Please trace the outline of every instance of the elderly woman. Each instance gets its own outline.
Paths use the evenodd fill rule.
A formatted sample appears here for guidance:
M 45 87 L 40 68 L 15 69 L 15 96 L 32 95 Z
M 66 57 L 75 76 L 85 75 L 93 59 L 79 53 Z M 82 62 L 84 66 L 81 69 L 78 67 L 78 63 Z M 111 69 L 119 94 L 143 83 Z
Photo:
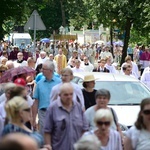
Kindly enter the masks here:
M 10 123 L 5 126 L 2 133 L 2 136 L 6 135 L 10 133 L 19 132 L 30 136 L 34 138 L 37 142 L 39 146 L 39 147 L 43 147 L 43 142 L 44 142 L 42 137 L 39 133 L 35 132 L 33 132 L 28 128 L 24 125 L 24 122 L 26 122 L 31 119 L 30 112 L 30 108 L 26 100 L 19 96 L 16 96 L 6 103 L 5 107 L 7 115 L 10 121 Z
M 90 128 L 91 129 L 95 129 L 96 127 L 95 123 L 94 122 L 94 117 L 97 110 L 102 109 L 106 109 L 111 110 L 111 112 L 113 116 L 113 120 L 111 126 L 112 129 L 119 130 L 118 128 L 119 128 L 118 124 L 118 120 L 117 116 L 115 112 L 112 108 L 110 108 L 107 106 L 109 102 L 110 98 L 110 96 L 111 96 L 109 91 L 105 89 L 100 89 L 96 91 L 95 97 L 96 101 L 96 105 L 92 106 L 85 111 L 85 115 L 88 122 L 89 122 Z
M 82 91 L 84 98 L 85 109 L 87 109 L 92 106 L 96 104 L 95 98 L 95 94 L 97 90 L 94 89 L 95 85 L 95 77 L 94 76 L 89 74 L 90 75 L 86 75 L 84 78 L 83 85 L 84 89 L 83 87 Z
M 99 150 L 101 145 L 101 143 L 97 137 L 97 136 L 93 134 L 94 135 L 90 135 L 82 136 L 76 144 L 74 144 L 74 146 L 75 150 Z
M 149 150 L 150 148 L 150 140 L 149 142 L 150 136 L 150 98 L 145 98 L 147 99 L 143 99 L 140 105 L 140 111 L 138 115 L 138 117 L 136 121 L 134 126 L 132 127 L 127 131 L 125 141 L 124 139 L 125 150 Z
M 122 150 L 123 148 L 122 149 L 121 137 L 119 133 L 119 132 L 116 131 L 111 129 L 110 127 L 113 122 L 113 116 L 110 110 L 108 109 L 101 109 L 97 111 L 94 116 L 94 122 L 97 128 L 96 130 L 92 130 L 88 132 L 85 133 L 85 136 L 90 134 L 94 135 L 92 134 L 96 135 L 101 142 L 101 150 Z

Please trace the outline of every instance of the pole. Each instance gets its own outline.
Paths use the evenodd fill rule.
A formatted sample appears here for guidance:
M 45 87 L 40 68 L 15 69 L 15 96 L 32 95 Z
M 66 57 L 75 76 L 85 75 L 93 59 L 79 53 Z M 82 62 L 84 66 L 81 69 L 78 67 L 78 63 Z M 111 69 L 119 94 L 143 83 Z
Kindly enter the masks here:
M 34 44 L 33 51 L 35 54 L 36 41 L 36 14 L 34 14 Z
M 111 52 L 114 57 L 113 50 L 113 29 L 111 24 L 110 31 L 110 39 L 111 51 Z

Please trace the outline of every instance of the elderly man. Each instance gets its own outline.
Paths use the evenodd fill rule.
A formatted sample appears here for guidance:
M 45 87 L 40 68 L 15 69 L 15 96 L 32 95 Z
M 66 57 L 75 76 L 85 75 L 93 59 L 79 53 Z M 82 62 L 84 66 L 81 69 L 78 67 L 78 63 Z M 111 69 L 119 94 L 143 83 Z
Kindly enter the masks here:
M 35 69 L 38 65 L 39 64 L 43 64 L 47 59 L 48 61 L 48 58 L 46 52 L 42 51 L 41 50 L 39 57 L 39 59 L 38 57 L 35 65 Z
M 83 133 L 84 132 L 88 130 L 88 125 L 82 110 L 81 106 L 75 101 L 73 101 L 73 91 L 74 91 L 71 83 L 65 83 L 61 86 L 60 91 L 60 99 L 56 101 L 53 102 L 48 109 L 46 114 L 44 131 L 45 133 L 45 143 L 51 145 L 52 149 L 53 150 L 73 150 L 73 144 L 76 143 Z
M 40 127 L 40 133 L 43 134 L 43 124 L 45 116 L 46 111 L 48 107 L 50 104 L 49 96 L 53 87 L 54 86 L 61 82 L 60 78 L 58 78 L 55 76 L 54 75 L 54 63 L 48 60 L 44 62 L 42 66 L 42 71 L 44 76 L 37 84 L 34 92 L 33 97 L 35 100 L 33 107 L 33 122 L 34 126 L 37 124 L 35 123 L 37 112 L 38 112 L 39 121 Z
M 64 83 L 71 83 L 74 89 L 73 96 L 73 100 L 77 101 L 76 100 L 80 103 L 82 108 L 84 109 L 85 108 L 84 103 L 84 99 L 81 88 L 80 89 L 79 85 L 75 84 L 76 83 L 71 82 L 73 78 L 73 72 L 70 68 L 66 68 L 61 71 L 61 76 L 62 82 L 53 87 L 52 90 L 50 97 L 50 101 L 54 101 L 55 100 L 59 97 L 60 89 L 61 85 Z

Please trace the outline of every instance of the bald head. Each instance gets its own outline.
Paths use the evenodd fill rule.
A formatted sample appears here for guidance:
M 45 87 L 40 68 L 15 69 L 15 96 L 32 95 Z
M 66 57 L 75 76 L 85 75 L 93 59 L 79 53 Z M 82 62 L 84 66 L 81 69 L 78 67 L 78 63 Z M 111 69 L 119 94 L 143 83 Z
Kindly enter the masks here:
M 64 83 L 60 88 L 60 98 L 63 105 L 68 105 L 68 106 L 72 103 L 73 99 L 73 87 L 71 83 Z
M 12 143 L 13 144 L 11 150 L 15 150 L 17 149 L 13 149 L 14 143 L 15 145 L 18 149 L 19 150 L 38 150 L 38 146 L 35 140 L 29 136 L 24 134 L 18 133 L 12 133 L 7 135 L 1 139 L 0 143 L 1 147 L 0 145 L 0 150 L 8 150 L 9 148 L 10 143 Z M 3 149 L 1 149 L 2 146 Z
M 6 66 L 8 67 L 8 69 L 14 68 L 14 64 L 13 61 L 9 60 L 6 62 Z
M 62 86 L 60 88 L 60 93 L 62 93 L 68 91 L 68 90 L 73 91 L 73 87 L 71 83 L 66 83 L 62 84 Z

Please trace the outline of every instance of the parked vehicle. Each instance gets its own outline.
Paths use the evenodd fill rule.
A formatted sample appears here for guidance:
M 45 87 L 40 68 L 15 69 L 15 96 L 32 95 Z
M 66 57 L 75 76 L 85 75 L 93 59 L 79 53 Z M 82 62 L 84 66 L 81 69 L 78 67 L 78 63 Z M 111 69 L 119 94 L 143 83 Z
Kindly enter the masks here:
M 150 97 L 150 89 L 147 87 L 140 81 L 132 77 L 124 75 L 118 74 L 105 73 L 95 72 L 91 72 L 90 74 L 93 74 L 97 80 L 96 79 L 95 89 L 99 89 L 103 88 L 109 90 L 111 94 L 111 98 L 109 104 L 109 106 L 113 108 L 116 111 L 118 118 L 119 123 L 128 127 L 132 126 L 136 120 L 138 115 L 139 109 L 140 111 L 139 104 L 140 104 L 142 99 L 149 97 Z M 82 86 L 83 80 L 85 75 L 89 74 L 90 73 L 84 73 L 80 74 L 76 73 L 74 76 L 73 82 L 77 83 L 82 89 L 83 87 Z
M 28 33 L 11 33 L 9 38 L 11 43 L 12 43 L 13 46 L 19 46 L 17 47 L 24 46 L 25 46 L 25 47 L 30 44 L 31 44 L 32 39 L 31 38 L 30 34 Z

